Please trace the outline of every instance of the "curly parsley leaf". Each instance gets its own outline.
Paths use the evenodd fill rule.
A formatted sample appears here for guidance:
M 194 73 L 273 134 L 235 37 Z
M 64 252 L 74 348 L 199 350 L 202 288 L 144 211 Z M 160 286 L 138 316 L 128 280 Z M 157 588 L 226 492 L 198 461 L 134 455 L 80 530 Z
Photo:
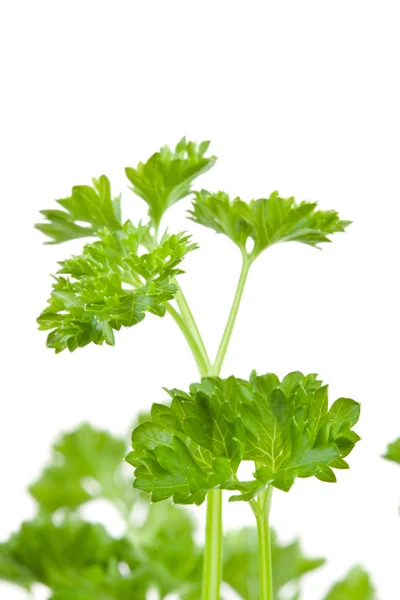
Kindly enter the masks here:
M 351 569 L 344 579 L 334 585 L 325 598 L 325 600 L 375 600 L 376 597 L 374 588 L 372 584 L 369 576 L 359 565 Z
M 129 512 L 134 502 L 134 494 L 129 492 L 126 481 L 121 472 L 121 464 L 126 451 L 126 445 L 124 440 L 113 436 L 108 432 L 94 428 L 88 424 L 82 424 L 76 429 L 63 435 L 54 443 L 51 463 L 43 472 L 37 481 L 30 486 L 29 491 L 38 504 L 41 510 L 51 514 L 60 508 L 74 510 L 86 502 L 99 497 L 110 499 L 125 513 Z
M 331 241 L 328 236 L 336 232 L 343 232 L 351 222 L 340 220 L 338 213 L 334 211 L 316 210 L 317 203 L 304 201 L 297 205 L 293 197 L 287 198 L 281 198 L 277 192 L 273 192 L 269 198 L 262 198 L 246 203 L 237 197 L 231 200 L 229 196 L 223 192 L 213 193 L 203 190 L 195 193 L 195 198 L 192 209 L 189 213 L 189 217 L 192 221 L 212 229 L 227 236 L 252 260 L 259 256 L 265 249 L 276 243 L 291 241 L 295 241 L 318 247 L 318 244 Z M 246 249 L 248 240 L 253 240 L 254 246 L 250 252 Z
M 145 253 L 140 253 L 140 248 L 147 245 L 149 237 L 149 228 L 140 224 L 136 229 L 129 220 L 118 233 L 105 229 L 98 233 L 100 240 L 85 246 L 82 254 L 60 263 L 61 268 L 56 276 L 48 306 L 38 318 L 39 330 L 51 330 L 47 339 L 47 345 L 58 353 L 66 349 L 73 351 L 90 343 L 114 345 L 114 330 L 135 325 L 143 320 L 147 311 L 162 317 L 166 310 L 165 303 L 173 298 L 177 290 L 173 280 L 176 275 L 182 272 L 178 267 L 185 255 L 196 247 L 185 234 L 164 235 L 159 246 Z
M 257 529 L 250 527 L 227 533 L 224 539 L 224 554 L 223 579 L 245 600 L 257 600 L 259 596 L 259 570 Z M 280 591 L 287 583 L 298 582 L 306 574 L 322 566 L 326 561 L 321 558 L 310 559 L 304 556 L 298 539 L 286 545 L 280 544 L 277 540 L 276 536 L 273 532 L 271 544 L 274 591 L 274 598 L 280 599 Z
M 328 408 L 328 389 L 314 374 L 306 376 L 298 372 L 291 373 L 281 380 L 271 373 L 259 377 L 254 371 L 248 381 L 231 377 L 224 380 L 220 378 L 204 378 L 201 383 L 192 385 L 188 393 L 178 390 L 169 391 L 172 400 L 170 406 L 153 404 L 150 421 L 144 422 L 134 429 L 132 436 L 132 451 L 126 459 L 135 469 L 134 487 L 151 494 L 154 503 L 171 496 L 176 504 L 201 504 L 209 490 L 217 488 L 239 491 L 240 495 L 232 496 L 230 500 L 250 500 L 269 484 L 285 491 L 289 490 L 297 477 L 315 476 L 322 481 L 330 482 L 337 481 L 333 469 L 348 468 L 345 459 L 360 438 L 352 429 L 359 417 L 360 405 L 351 399 L 339 398 Z M 244 460 L 257 462 L 253 481 L 239 481 L 237 474 L 239 465 Z
M 56 201 L 64 210 L 54 209 L 40 211 L 47 221 L 34 226 L 52 240 L 46 243 L 55 244 L 78 238 L 90 237 L 95 236 L 104 228 L 114 231 L 121 229 L 120 197 L 113 198 L 111 194 L 110 183 L 106 176 L 102 175 L 97 179 L 93 179 L 93 186 L 73 186 L 71 197 Z
M 148 204 L 149 210 L 149 215 L 157 230 L 166 210 L 175 203 L 190 194 L 193 180 L 210 169 L 216 162 L 216 156 L 205 157 L 210 142 L 205 141 L 198 144 L 182 138 L 173 151 L 167 146 L 162 147 L 159 152 L 154 153 L 145 163 L 140 162 L 136 168 L 126 167 L 126 176 L 132 184 L 132 190 Z

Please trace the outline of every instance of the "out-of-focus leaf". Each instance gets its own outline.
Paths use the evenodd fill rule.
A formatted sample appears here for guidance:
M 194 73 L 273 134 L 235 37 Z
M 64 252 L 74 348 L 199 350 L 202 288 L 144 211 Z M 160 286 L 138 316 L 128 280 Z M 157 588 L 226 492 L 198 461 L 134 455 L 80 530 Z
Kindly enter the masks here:
M 19 532 L 13 535 L 2 547 L 0 557 L 0 577 L 29 588 L 31 583 L 39 582 L 55 590 L 77 583 L 82 586 L 85 581 L 90 585 L 94 582 L 105 582 L 111 572 L 124 558 L 125 541 L 112 539 L 102 526 L 87 523 L 77 520 L 64 521 L 61 525 L 56 525 L 48 518 L 41 517 L 23 524 Z M 18 565 L 19 571 L 15 570 L 15 577 L 8 567 L 11 563 Z M 25 579 L 20 578 L 23 572 Z
M 30 486 L 29 491 L 38 503 L 41 509 L 50 514 L 60 508 L 75 509 L 82 504 L 94 498 L 108 498 L 115 502 L 123 511 L 128 512 L 134 501 L 134 495 L 128 488 L 128 482 L 122 477 L 121 466 L 126 449 L 124 440 L 113 436 L 108 432 L 96 429 L 87 424 L 83 424 L 73 431 L 63 435 L 54 443 L 52 461 L 35 483 Z
M 146 552 L 148 557 L 155 562 L 161 562 L 174 576 L 183 581 L 193 579 L 193 574 L 198 565 L 199 553 L 194 540 L 194 523 L 186 511 L 167 501 L 159 504 L 150 504 L 147 518 L 142 527 L 133 529 L 132 537 L 142 550 Z
M 231 587 L 239 593 L 244 600 L 259 600 L 259 565 L 257 532 L 255 528 L 250 527 L 230 532 L 225 535 L 224 548 L 224 555 L 223 578 Z M 299 581 L 305 574 L 322 566 L 325 561 L 321 558 L 311 559 L 304 556 L 298 539 L 286 545 L 279 543 L 274 533 L 272 539 L 272 555 L 273 571 L 274 593 L 277 600 L 280 598 L 279 592 L 286 584 Z
M 167 146 L 162 147 L 159 152 L 154 153 L 145 163 L 140 162 L 136 168 L 126 167 L 126 176 L 132 184 L 133 191 L 147 203 L 149 208 L 149 216 L 157 229 L 166 210 L 175 203 L 188 195 L 191 190 L 191 185 L 194 179 L 207 171 L 214 165 L 216 160 L 215 156 L 205 156 L 210 143 L 206 141 L 199 144 L 182 138 L 173 151 Z
M 392 461 L 396 463 L 400 464 L 400 438 L 389 444 L 385 455 L 384 456 L 385 459 Z
M 375 591 L 368 573 L 359 566 L 354 566 L 344 579 L 334 585 L 324 600 L 376 600 Z
M 29 590 L 35 581 L 35 576 L 29 568 L 22 562 L 18 558 L 14 557 L 10 550 L 9 543 L 0 543 L 0 580 L 8 581 Z
M 141 558 L 146 557 L 142 562 L 142 570 L 147 573 L 149 577 L 157 588 L 162 598 L 170 592 L 179 592 L 185 598 L 184 591 L 196 587 L 201 580 L 201 552 L 194 540 L 194 526 L 191 518 L 185 510 L 167 501 L 150 505 L 148 515 L 143 525 L 137 527 L 133 524 L 130 530 L 129 539 L 133 547 L 133 556 Z

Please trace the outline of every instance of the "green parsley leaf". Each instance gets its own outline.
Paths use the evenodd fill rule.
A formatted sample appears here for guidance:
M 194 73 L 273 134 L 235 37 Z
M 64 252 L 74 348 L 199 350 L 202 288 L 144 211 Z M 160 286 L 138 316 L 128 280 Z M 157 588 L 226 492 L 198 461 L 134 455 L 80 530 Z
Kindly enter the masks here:
M 224 539 L 224 554 L 223 579 L 245 600 L 257 600 L 259 596 L 259 569 L 257 529 L 250 527 L 227 533 Z M 280 596 L 280 590 L 287 584 L 291 582 L 298 582 L 306 574 L 322 566 L 326 561 L 321 558 L 311 559 L 304 556 L 298 539 L 284 546 L 278 542 L 276 535 L 272 532 L 271 546 L 274 589 L 274 597 L 279 600 Z
M 74 510 L 84 503 L 93 499 L 101 497 L 110 499 L 125 512 L 129 512 L 134 502 L 134 496 L 127 488 L 127 483 L 121 474 L 121 464 L 126 451 L 126 446 L 124 440 L 113 436 L 107 432 L 96 429 L 87 424 L 82 424 L 75 430 L 61 436 L 53 445 L 52 464 L 45 469 L 37 481 L 30 486 L 29 491 L 38 504 L 41 510 L 51 514 L 60 508 Z
M 387 451 L 385 455 L 384 456 L 385 459 L 392 461 L 398 464 L 400 464 L 400 437 L 396 440 L 388 445 Z
M 241 495 L 232 496 L 231 500 L 250 500 L 269 484 L 285 491 L 289 490 L 297 477 L 315 476 L 323 481 L 331 482 L 337 480 L 331 467 L 344 469 L 347 464 L 343 461 L 360 438 L 352 429 L 359 416 L 360 405 L 351 399 L 340 398 L 328 409 L 328 390 L 313 374 L 306 376 L 298 372 L 291 373 L 281 380 L 271 373 L 259 377 L 254 371 L 248 381 L 231 377 L 224 380 L 220 378 L 203 378 L 201 383 L 192 385 L 188 393 L 175 389 L 169 391 L 172 401 L 170 406 L 153 404 L 151 420 L 142 423 L 134 429 L 132 436 L 132 451 L 126 460 L 135 467 L 134 487 L 151 494 L 153 503 L 171 497 L 178 504 L 202 504 L 207 492 L 214 488 L 237 490 Z M 254 461 L 257 466 L 252 481 L 239 481 L 237 475 L 239 464 L 244 460 Z
M 165 303 L 173 298 L 177 290 L 173 280 L 176 275 L 183 272 L 177 267 L 187 253 L 197 247 L 186 234 L 164 235 L 159 246 L 148 252 L 140 253 L 140 248 L 148 243 L 149 229 L 141 224 L 136 228 L 127 220 L 122 231 L 116 232 L 105 229 L 99 232 L 100 240 L 85 246 L 82 254 L 60 263 L 61 268 L 56 276 L 48 306 L 38 318 L 39 330 L 51 330 L 47 339 L 47 345 L 58 353 L 66 349 L 73 351 L 90 343 L 114 345 L 114 330 L 135 325 L 144 319 L 146 311 L 162 317 L 166 313 Z
M 136 168 L 126 167 L 126 176 L 132 184 L 132 190 L 148 204 L 150 217 L 157 230 L 164 212 L 175 203 L 190 194 L 193 180 L 210 169 L 216 162 L 216 156 L 205 157 L 209 145 L 208 141 L 197 144 L 184 138 L 176 145 L 175 151 L 166 146 L 162 147 L 159 152 L 154 153 L 145 163 L 140 162 Z
M 333 587 L 325 598 L 325 600 L 376 600 L 375 591 L 368 574 L 359 566 L 354 566 L 344 579 L 334 585 Z
M 246 203 L 237 197 L 232 200 L 225 192 L 211 193 L 205 190 L 195 193 L 195 200 L 189 218 L 199 224 L 203 225 L 227 236 L 233 241 L 250 260 L 254 260 L 267 248 L 276 243 L 291 241 L 297 241 L 317 248 L 320 243 L 330 242 L 328 236 L 336 232 L 342 232 L 351 222 L 340 220 L 337 211 L 331 211 L 316 210 L 317 203 L 304 201 L 297 205 L 293 197 L 287 198 L 281 198 L 277 192 L 273 192 L 269 198 L 262 198 Z M 253 241 L 254 247 L 249 251 L 245 248 L 249 239 Z
M 120 198 L 112 198 L 109 179 L 103 174 L 99 179 L 93 179 L 93 186 L 73 186 L 71 197 L 56 201 L 64 210 L 42 210 L 41 213 L 47 221 L 46 223 L 39 223 L 34 226 L 52 240 L 46 243 L 53 244 L 60 243 L 74 239 L 94 236 L 105 227 L 112 231 L 121 229 Z M 84 223 L 88 225 L 79 224 Z

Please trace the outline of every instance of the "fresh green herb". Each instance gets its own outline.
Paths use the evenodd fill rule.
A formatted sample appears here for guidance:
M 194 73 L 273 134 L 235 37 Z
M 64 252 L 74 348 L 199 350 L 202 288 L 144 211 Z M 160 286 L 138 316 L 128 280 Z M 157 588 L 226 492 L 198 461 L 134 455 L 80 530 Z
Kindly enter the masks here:
M 222 488 L 236 492 L 232 499 L 249 501 L 257 518 L 260 553 L 260 600 L 271 600 L 273 595 L 271 556 L 272 538 L 268 521 L 272 487 L 289 490 L 296 477 L 315 476 L 324 481 L 336 481 L 332 468 L 348 468 L 345 458 L 359 438 L 352 428 L 360 415 L 357 402 L 341 398 L 328 408 L 327 390 L 313 375 L 291 374 L 281 381 L 274 375 L 259 376 L 252 374 L 248 382 L 233 378 L 222 380 L 219 376 L 227 351 L 250 267 L 256 258 L 272 244 L 295 240 L 315 247 L 328 241 L 331 234 L 344 231 L 349 222 L 341 220 L 335 211 L 317 210 L 317 203 L 280 197 L 278 193 L 247 203 L 238 198 L 231 201 L 226 193 L 196 192 L 190 219 L 229 237 L 241 250 L 243 261 L 233 302 L 215 359 L 211 361 L 193 315 L 176 278 L 181 273 L 180 264 L 185 255 L 196 247 L 186 233 L 159 236 L 162 217 L 167 209 L 190 194 L 194 179 L 215 165 L 215 156 L 206 156 L 209 142 L 197 144 L 182 139 L 174 150 L 164 147 L 135 169 L 128 167 L 126 173 L 134 192 L 147 203 L 149 221 L 135 226 L 121 219 L 120 199 L 112 197 L 106 176 L 94 181 L 94 187 L 81 186 L 73 188 L 72 197 L 59 202 L 64 211 L 43 211 L 48 222 L 37 226 L 56 243 L 79 237 L 95 236 L 97 240 L 85 246 L 81 255 L 62 261 L 48 305 L 38 319 L 40 328 L 50 330 L 46 344 L 57 352 L 85 346 L 91 342 L 114 344 L 114 331 L 141 322 L 147 311 L 162 317 L 166 312 L 173 318 L 184 336 L 196 361 L 202 380 L 187 393 L 171 390 L 171 407 L 156 404 L 152 410 L 151 421 L 143 423 L 133 433 L 133 452 L 128 459 L 136 468 L 135 487 L 151 492 L 154 500 L 173 497 L 176 502 L 201 504 L 207 495 L 206 543 L 204 549 L 202 600 L 219 600 L 222 575 Z M 239 481 L 238 468 L 242 460 L 255 461 L 253 481 Z M 80 491 L 74 501 L 81 502 L 84 495 Z
M 359 417 L 359 404 L 350 399 L 340 398 L 328 410 L 328 389 L 313 375 L 305 376 L 299 372 L 287 375 L 281 382 L 276 375 L 257 376 L 254 372 L 248 381 L 236 379 L 204 378 L 201 383 L 192 385 L 188 394 L 179 390 L 170 390 L 171 407 L 153 403 L 151 421 L 141 423 L 134 431 L 132 437 L 133 450 L 126 459 L 135 467 L 134 486 L 151 494 L 153 502 L 172 497 L 175 503 L 188 504 L 201 504 L 210 490 L 217 488 L 240 491 L 240 495 L 232 496 L 231 500 L 251 500 L 270 485 L 288 492 L 297 477 L 315 476 L 323 481 L 334 482 L 336 478 L 332 468 L 349 468 L 344 460 L 360 437 L 352 430 Z M 252 481 L 239 481 L 238 470 L 241 461 L 252 461 L 257 464 Z
M 140 226 L 136 229 L 128 220 L 122 232 L 115 233 L 105 230 L 100 234 L 101 240 L 85 246 L 82 255 L 61 262 L 48 305 L 37 320 L 41 330 L 52 330 L 47 339 L 47 345 L 59 352 L 67 348 L 71 351 L 90 343 L 114 345 L 114 330 L 135 325 L 144 319 L 146 312 L 150 312 L 158 316 L 164 316 L 166 309 L 165 303 L 173 298 L 177 291 L 173 278 L 181 272 L 178 266 L 186 254 L 197 246 L 190 242 L 190 237 L 182 234 L 165 236 L 160 245 L 150 252 L 138 255 L 139 247 L 146 239 L 148 233 L 147 228 Z

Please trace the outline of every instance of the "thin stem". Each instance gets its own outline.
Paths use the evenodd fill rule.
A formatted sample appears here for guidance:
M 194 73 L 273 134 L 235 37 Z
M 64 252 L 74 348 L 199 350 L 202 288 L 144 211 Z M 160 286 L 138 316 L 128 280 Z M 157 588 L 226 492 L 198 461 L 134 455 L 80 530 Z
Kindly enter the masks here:
M 203 579 L 202 600 L 220 600 L 220 590 L 222 575 L 222 490 L 216 489 L 209 492 L 207 498 L 206 531 L 206 536 L 204 554 Z
M 256 517 L 258 535 L 259 553 L 259 568 L 260 590 L 260 600 L 273 600 L 272 556 L 271 553 L 271 532 L 269 522 L 269 518 L 272 496 L 272 486 L 270 486 L 261 493 L 256 501 L 250 502 Z
M 193 336 L 192 331 L 188 325 L 186 320 L 182 316 L 179 312 L 174 309 L 171 305 L 167 303 L 166 306 L 167 311 L 172 317 L 175 321 L 182 332 L 189 346 L 195 360 L 201 376 L 205 376 L 208 374 L 209 366 L 205 361 L 204 357 Z
M 235 295 L 225 328 L 217 353 L 212 369 L 212 374 L 218 377 L 228 348 L 229 343 L 235 323 L 243 292 L 246 281 L 251 263 L 247 255 L 243 253 L 243 259 L 241 271 Z
M 190 329 L 193 337 L 203 357 L 205 364 L 210 368 L 210 360 L 203 340 L 194 317 L 191 310 L 189 305 L 183 292 L 176 279 L 174 282 L 178 289 L 177 293 L 175 296 L 176 301 L 180 310 L 182 317 L 186 322 Z

